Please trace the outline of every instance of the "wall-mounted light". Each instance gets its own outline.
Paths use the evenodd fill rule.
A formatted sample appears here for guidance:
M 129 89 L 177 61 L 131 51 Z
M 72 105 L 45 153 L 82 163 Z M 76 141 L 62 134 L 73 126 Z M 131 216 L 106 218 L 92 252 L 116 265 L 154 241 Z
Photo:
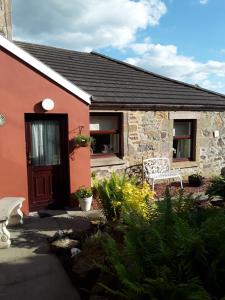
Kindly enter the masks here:
M 0 126 L 3 126 L 4 125 L 6 120 L 4 115 L 1 113 L 0 114 Z
M 48 98 L 47 98 L 43 100 L 41 104 L 43 109 L 47 111 L 53 110 L 55 105 L 53 100 Z

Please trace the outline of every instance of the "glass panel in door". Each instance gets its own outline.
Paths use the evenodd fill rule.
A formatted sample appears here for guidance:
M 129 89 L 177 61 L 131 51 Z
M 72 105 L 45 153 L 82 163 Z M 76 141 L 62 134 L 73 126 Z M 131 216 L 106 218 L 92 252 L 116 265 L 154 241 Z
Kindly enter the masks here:
M 40 120 L 36 121 L 32 121 L 31 126 L 31 164 L 34 166 L 41 166 L 60 165 L 61 161 L 60 154 L 60 125 L 59 121 L 47 120 Z

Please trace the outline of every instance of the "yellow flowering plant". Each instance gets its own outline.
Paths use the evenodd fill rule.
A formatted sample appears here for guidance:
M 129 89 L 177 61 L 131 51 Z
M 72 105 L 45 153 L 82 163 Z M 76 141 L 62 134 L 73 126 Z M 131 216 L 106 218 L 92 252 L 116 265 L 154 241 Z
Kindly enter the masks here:
M 151 190 L 149 185 L 145 182 L 141 185 L 138 186 L 133 184 L 129 182 L 124 183 L 123 192 L 123 197 L 124 201 L 122 209 L 123 213 L 128 213 L 129 215 L 130 211 L 132 211 L 141 216 L 144 218 L 148 218 L 152 212 L 153 212 L 155 207 L 154 203 L 154 199 L 155 193 Z
M 95 179 L 94 184 L 94 188 L 100 201 L 103 212 L 109 221 L 116 220 L 120 219 L 122 213 L 122 217 L 134 213 L 141 216 L 146 219 L 151 215 L 154 210 L 154 193 L 146 182 L 141 185 L 137 185 L 135 178 L 128 178 L 125 174 L 119 175 L 112 173 L 109 179 L 104 178 L 104 179 L 99 181 Z

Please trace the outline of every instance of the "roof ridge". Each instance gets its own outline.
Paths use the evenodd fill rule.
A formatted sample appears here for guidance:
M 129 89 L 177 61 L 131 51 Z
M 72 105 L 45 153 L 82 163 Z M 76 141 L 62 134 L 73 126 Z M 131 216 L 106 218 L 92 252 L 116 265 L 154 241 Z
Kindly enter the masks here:
M 200 91 L 206 92 L 212 94 L 225 98 L 225 94 L 220 93 L 206 89 L 196 85 L 191 84 L 181 81 L 167 77 L 163 75 L 158 74 L 147 70 L 140 67 L 135 66 L 126 62 L 113 58 L 110 57 L 106 55 L 93 51 L 92 51 L 89 53 L 103 58 L 128 67 L 151 75 L 168 81 L 173 82 L 177 84 L 182 84 L 182 85 L 190 87 Z

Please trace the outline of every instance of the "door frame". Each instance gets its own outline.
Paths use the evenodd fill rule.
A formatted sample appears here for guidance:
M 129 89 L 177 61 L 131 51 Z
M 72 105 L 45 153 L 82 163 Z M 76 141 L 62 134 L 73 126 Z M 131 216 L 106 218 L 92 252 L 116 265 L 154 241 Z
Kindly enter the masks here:
M 55 120 L 60 121 L 60 145 L 61 153 L 62 169 L 64 181 L 63 183 L 64 187 L 64 191 L 65 195 L 60 203 L 55 203 L 56 206 L 64 207 L 69 204 L 70 192 L 70 182 L 69 159 L 69 155 L 68 122 L 68 114 L 53 114 L 25 113 L 25 131 L 26 151 L 27 173 L 28 195 L 29 211 L 32 211 L 31 204 L 31 198 L 33 197 L 32 182 L 32 171 L 28 164 L 28 155 L 27 155 L 30 151 L 29 146 L 30 148 L 29 142 L 30 144 L 31 139 L 29 123 L 36 120 Z

